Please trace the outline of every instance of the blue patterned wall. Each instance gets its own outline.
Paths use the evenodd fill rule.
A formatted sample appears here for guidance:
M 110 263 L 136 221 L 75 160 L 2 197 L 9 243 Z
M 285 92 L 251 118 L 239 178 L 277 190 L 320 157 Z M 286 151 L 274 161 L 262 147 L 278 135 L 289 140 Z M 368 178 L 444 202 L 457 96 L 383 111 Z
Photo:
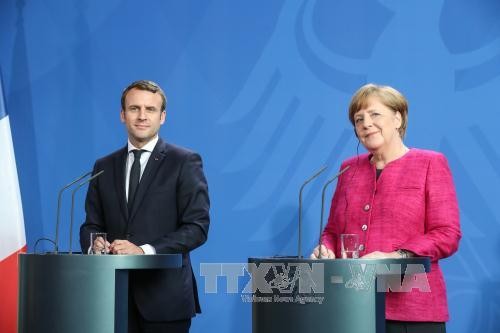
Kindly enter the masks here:
M 318 233 L 321 184 L 336 172 L 341 160 L 356 153 L 356 141 L 345 112 L 351 95 L 362 83 L 374 82 L 392 85 L 402 91 L 410 101 L 410 122 L 406 141 L 409 146 L 443 151 L 449 159 L 458 192 L 464 236 L 458 254 L 442 262 L 447 282 L 451 316 L 449 332 L 500 332 L 499 284 L 500 216 L 496 198 L 500 197 L 500 155 L 498 133 L 500 102 L 500 3 L 496 0 L 392 0 L 368 1 L 354 0 L 152 1 L 3 0 L 0 5 L 0 62 L 15 147 L 30 251 L 39 236 L 53 237 L 57 189 L 92 166 L 95 159 L 125 144 L 125 131 L 119 120 L 119 99 L 122 89 L 133 80 L 147 78 L 162 84 L 169 98 L 167 121 L 160 134 L 167 140 L 199 151 L 204 159 L 212 200 L 212 224 L 208 243 L 193 254 L 199 285 L 204 290 L 204 280 L 197 271 L 201 262 L 245 262 L 248 256 L 296 255 L 297 192 L 302 181 L 325 163 L 331 168 L 305 192 L 304 233 L 304 252 L 310 253 Z M 217 294 L 201 294 L 204 313 L 194 320 L 192 332 L 201 332 L 205 327 L 214 332 L 251 332 L 251 305 L 242 302 L 238 294 L 226 294 L 222 283 Z M 77 222 L 82 222 L 84 191 L 78 196 Z M 69 210 L 62 213 L 67 222 Z M 62 235 L 69 233 L 64 225 Z M 63 250 L 69 243 L 63 239 Z

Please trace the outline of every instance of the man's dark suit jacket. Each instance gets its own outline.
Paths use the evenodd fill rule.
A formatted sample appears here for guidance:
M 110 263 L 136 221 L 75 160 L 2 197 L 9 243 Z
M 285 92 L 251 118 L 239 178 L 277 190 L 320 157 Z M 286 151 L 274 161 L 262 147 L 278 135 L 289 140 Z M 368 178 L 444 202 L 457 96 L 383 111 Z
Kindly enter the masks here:
M 209 225 L 209 200 L 207 183 L 202 168 L 202 162 L 199 155 L 183 148 L 166 143 L 159 139 L 143 172 L 131 212 L 128 212 L 125 189 L 127 146 L 95 162 L 93 173 L 104 170 L 103 174 L 90 183 L 86 199 L 86 219 L 80 230 L 80 241 L 82 249 L 85 253 L 90 245 L 90 232 L 108 232 L 108 240 L 125 239 L 137 245 L 149 244 L 153 246 L 158 254 L 183 253 L 182 269 L 137 271 L 130 274 L 130 286 L 133 297 L 142 316 L 149 321 L 169 321 L 187 319 L 200 312 L 196 283 L 190 261 L 189 252 L 206 242 Z

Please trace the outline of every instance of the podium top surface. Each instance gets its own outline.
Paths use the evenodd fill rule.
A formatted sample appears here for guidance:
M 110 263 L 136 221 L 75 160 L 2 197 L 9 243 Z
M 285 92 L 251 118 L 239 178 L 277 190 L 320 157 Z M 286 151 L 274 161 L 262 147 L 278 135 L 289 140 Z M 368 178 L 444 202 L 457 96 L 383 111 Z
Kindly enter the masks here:
M 55 254 L 29 254 L 23 253 L 19 255 L 20 261 L 34 264 L 72 266 L 90 266 L 98 268 L 119 269 L 154 269 L 177 268 L 182 267 L 182 254 L 136 255 L 84 255 L 80 253 L 74 254 L 63 253 Z

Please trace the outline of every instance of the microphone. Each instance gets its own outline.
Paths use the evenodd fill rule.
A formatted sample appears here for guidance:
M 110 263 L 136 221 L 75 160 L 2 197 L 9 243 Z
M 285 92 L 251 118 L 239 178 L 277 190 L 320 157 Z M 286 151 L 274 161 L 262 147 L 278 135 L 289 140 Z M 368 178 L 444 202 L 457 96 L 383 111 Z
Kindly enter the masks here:
M 71 256 L 72 252 L 72 233 L 74 217 L 74 200 L 76 192 L 83 186 L 85 185 L 96 178 L 104 173 L 104 169 L 95 174 L 91 177 L 82 182 L 73 190 L 72 194 L 71 205 L 70 225 L 69 238 L 69 253 Z
M 54 254 L 58 254 L 59 247 L 58 249 L 59 241 L 58 243 L 59 238 L 59 232 L 60 216 L 61 204 L 62 194 L 66 189 L 70 187 L 74 184 L 91 174 L 91 172 L 87 172 L 63 187 L 59 190 L 58 197 L 57 206 L 56 217 L 55 238 L 54 244 L 55 248 Z
M 299 192 L 299 196 L 298 227 L 298 258 L 302 258 L 301 250 L 302 236 L 302 193 L 305 186 L 314 179 L 327 169 L 327 166 L 324 166 L 304 182 L 301 187 Z
M 327 181 L 323 187 L 322 191 L 321 212 L 320 222 L 319 243 L 319 259 L 321 259 L 321 248 L 323 244 L 322 241 L 323 224 L 324 206 L 324 201 L 326 190 L 329 184 L 330 184 L 346 171 L 350 168 L 350 165 L 347 165 L 346 167 L 339 172 L 332 178 Z

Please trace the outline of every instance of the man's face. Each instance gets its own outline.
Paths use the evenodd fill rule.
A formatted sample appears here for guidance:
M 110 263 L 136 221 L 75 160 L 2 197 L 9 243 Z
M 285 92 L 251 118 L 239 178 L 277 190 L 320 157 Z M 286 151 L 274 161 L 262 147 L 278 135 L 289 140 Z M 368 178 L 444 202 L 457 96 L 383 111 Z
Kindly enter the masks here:
M 125 125 L 127 129 L 129 139 L 135 147 L 140 148 L 146 144 L 157 135 L 160 127 L 165 121 L 166 111 L 161 111 L 162 99 L 159 93 L 153 93 L 146 90 L 141 90 L 134 88 L 128 92 L 125 98 L 125 109 L 121 111 L 120 116 L 121 120 Z

